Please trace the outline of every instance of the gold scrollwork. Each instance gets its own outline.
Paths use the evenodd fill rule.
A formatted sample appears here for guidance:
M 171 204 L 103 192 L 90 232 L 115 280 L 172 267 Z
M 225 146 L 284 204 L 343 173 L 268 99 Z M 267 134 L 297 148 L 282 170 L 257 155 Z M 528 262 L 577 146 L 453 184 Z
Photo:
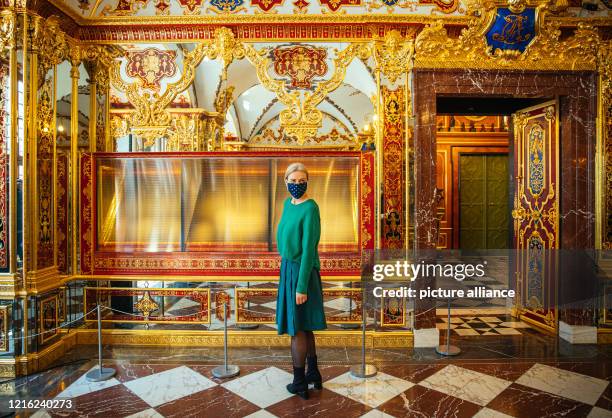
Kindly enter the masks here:
M 14 12 L 10 10 L 6 9 L 0 12 L 0 51 L 4 51 L 6 49 L 14 47 L 15 43 L 16 32 L 16 16 Z
M 422 68 L 467 68 L 490 69 L 500 68 L 550 70 L 594 70 L 596 66 L 596 54 L 600 39 L 596 28 L 583 22 L 579 22 L 572 36 L 561 39 L 560 21 L 546 19 L 553 6 L 546 2 L 536 8 L 536 27 L 538 32 L 531 44 L 523 51 L 494 49 L 486 43 L 485 34 L 496 15 L 497 7 L 494 1 L 485 1 L 481 3 L 475 2 L 469 6 L 472 16 L 467 28 L 463 29 L 459 38 L 452 38 L 447 32 L 442 19 L 426 26 L 418 35 L 415 42 L 415 66 Z
M 383 39 L 375 37 L 374 55 L 377 63 L 380 69 L 393 84 L 399 77 L 410 70 L 411 65 L 414 52 L 414 40 L 404 39 L 397 30 L 393 30 L 386 33 Z
M 123 80 L 120 74 L 121 61 L 116 60 L 111 67 L 110 78 L 113 85 L 119 90 L 124 92 L 131 104 L 135 107 L 135 111 L 130 115 L 129 122 L 132 132 L 150 143 L 158 138 L 167 136 L 172 125 L 172 118 L 166 107 L 191 84 L 195 76 L 195 69 L 205 56 L 210 59 L 220 58 L 223 63 L 223 77 L 226 78 L 227 67 L 235 59 L 241 59 L 244 55 L 242 44 L 237 42 L 232 31 L 226 27 L 215 30 L 215 38 L 213 42 L 201 43 L 192 51 L 185 52 L 183 62 L 183 74 L 179 80 L 169 84 L 162 95 L 156 92 L 152 94 L 143 90 L 141 79 L 129 84 Z M 231 89 L 228 94 L 224 99 L 231 96 Z M 219 106 L 224 107 L 222 102 Z
M 69 55 L 69 49 L 67 39 L 64 33 L 59 26 L 59 16 L 52 15 L 44 21 L 39 16 L 35 16 L 34 21 L 35 30 L 33 33 L 31 41 L 33 50 L 39 52 L 39 63 L 42 74 L 45 74 L 49 69 L 63 61 Z
M 130 131 L 127 118 L 122 117 L 118 115 L 113 115 L 110 120 L 111 126 L 111 136 L 114 138 L 119 138 L 128 135 Z
M 144 317 L 144 321 L 148 321 L 150 314 L 155 311 L 159 309 L 159 304 L 152 299 L 149 291 L 145 291 L 143 297 L 138 300 L 134 305 L 137 312 L 142 312 Z
M 333 60 L 334 68 L 331 78 L 319 83 L 313 92 L 288 91 L 284 80 L 278 80 L 272 77 L 268 70 L 270 66 L 269 47 L 258 51 L 250 45 L 245 45 L 245 57 L 255 66 L 259 81 L 269 90 L 277 95 L 279 101 L 288 107 L 281 111 L 279 117 L 281 126 L 287 135 L 295 137 L 299 145 L 303 144 L 307 138 L 315 137 L 318 130 L 322 125 L 323 115 L 316 107 L 323 101 L 328 94 L 338 88 L 344 79 L 347 68 L 354 58 L 367 59 L 373 53 L 369 43 L 353 43 L 339 53 Z

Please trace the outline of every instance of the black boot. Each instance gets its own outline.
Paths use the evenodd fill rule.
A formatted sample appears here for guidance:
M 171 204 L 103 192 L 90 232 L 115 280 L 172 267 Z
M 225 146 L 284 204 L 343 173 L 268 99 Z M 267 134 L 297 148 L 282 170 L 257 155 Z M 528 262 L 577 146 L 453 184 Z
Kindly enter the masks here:
M 305 368 L 303 367 L 299 368 L 293 367 L 294 374 L 294 378 L 293 382 L 287 385 L 286 387 L 289 392 L 293 394 L 296 394 L 304 399 L 308 399 L 308 384 L 305 377 Z
M 317 355 L 313 356 L 308 356 L 307 359 L 308 368 L 306 378 L 307 383 L 314 383 L 314 388 L 319 390 L 322 389 L 322 377 L 318 369 L 317 362 Z

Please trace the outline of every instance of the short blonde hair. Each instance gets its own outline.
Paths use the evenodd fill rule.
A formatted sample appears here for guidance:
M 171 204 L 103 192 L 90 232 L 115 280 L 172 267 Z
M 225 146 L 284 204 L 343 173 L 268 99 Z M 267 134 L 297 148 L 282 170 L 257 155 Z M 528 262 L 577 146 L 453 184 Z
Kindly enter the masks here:
M 286 182 L 290 174 L 294 172 L 300 171 L 305 173 L 308 181 L 309 176 L 308 172 L 304 164 L 300 162 L 294 162 L 289 165 L 286 170 L 284 178 Z

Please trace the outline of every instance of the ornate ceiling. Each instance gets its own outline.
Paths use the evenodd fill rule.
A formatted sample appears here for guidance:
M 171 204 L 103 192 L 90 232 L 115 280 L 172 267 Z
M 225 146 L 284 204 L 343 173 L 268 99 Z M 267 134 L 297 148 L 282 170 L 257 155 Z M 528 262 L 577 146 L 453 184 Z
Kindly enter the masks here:
M 146 23 L 149 21 L 133 21 L 132 17 L 162 17 L 183 16 L 188 19 L 172 22 L 177 23 L 199 22 L 204 18 L 237 22 L 244 21 L 260 21 L 281 16 L 291 16 L 300 22 L 300 15 L 305 18 L 309 16 L 352 16 L 389 17 L 398 22 L 402 20 L 400 16 L 412 15 L 425 16 L 463 16 L 473 0 L 48 0 L 54 5 L 75 19 L 79 24 L 127 21 L 134 24 Z M 563 0 L 562 3 L 569 3 L 569 8 L 565 16 L 590 17 L 607 16 L 609 11 L 609 1 L 593 0 L 597 6 L 598 11 L 590 11 L 581 8 L 582 0 Z
M 332 13 L 353 15 L 374 14 L 406 14 L 461 13 L 459 0 L 52 0 L 54 4 L 63 10 L 86 19 L 107 18 L 119 16 L 166 16 L 201 15 L 217 16 L 236 14 L 234 15 L 276 14 L 284 15 L 300 14 L 319 15 Z
M 262 85 L 253 64 L 246 59 L 234 60 L 227 69 L 227 80 L 222 80 L 222 62 L 205 58 L 195 69 L 194 79 L 190 86 L 175 98 L 170 108 L 194 108 L 214 112 L 221 89 L 233 88 L 233 99 L 226 113 L 226 132 L 245 141 L 270 129 L 278 136 L 281 113 L 286 107 L 275 94 Z M 370 120 L 375 111 L 372 101 L 376 92 L 372 61 L 353 60 L 346 69 L 346 75 L 338 88 L 330 92 L 317 107 L 324 116 L 319 134 L 327 134 L 336 131 L 340 134 L 355 137 Z M 338 51 L 347 48 L 348 44 L 340 43 L 309 43 L 298 46 L 278 43 L 255 43 L 254 47 L 260 51 L 269 49 L 276 59 L 269 69 L 277 79 L 281 79 L 295 92 L 312 92 L 320 83 L 330 79 L 335 70 L 333 59 Z M 124 45 L 125 54 L 121 59 L 120 76 L 127 83 L 141 82 L 141 91 L 163 96 L 169 84 L 177 82 L 182 77 L 184 56 L 195 48 L 193 44 L 132 44 Z M 116 109 L 133 108 L 125 92 L 111 85 L 111 108 Z M 295 56 L 301 57 L 303 64 L 296 63 Z

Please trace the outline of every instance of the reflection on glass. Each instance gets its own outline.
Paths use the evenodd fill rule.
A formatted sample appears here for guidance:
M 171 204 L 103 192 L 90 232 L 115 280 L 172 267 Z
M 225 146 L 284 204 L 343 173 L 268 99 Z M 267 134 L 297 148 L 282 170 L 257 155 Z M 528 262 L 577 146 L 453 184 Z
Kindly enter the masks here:
M 112 159 L 101 161 L 98 170 L 98 250 L 145 251 L 149 252 L 166 251 L 180 251 L 181 232 L 180 171 L 181 161 L 177 159 Z
M 221 244 L 226 249 L 235 249 L 268 251 L 268 218 L 270 189 L 269 172 L 269 162 L 265 159 L 228 158 L 184 160 L 185 236 L 188 250 L 218 249 Z
M 80 64 L 79 71 L 78 94 L 79 92 L 78 103 L 79 114 L 78 119 L 78 146 L 80 150 L 85 151 L 89 150 L 89 125 L 91 101 L 90 98 L 90 86 L 88 80 L 88 73 L 84 64 Z
M 283 178 L 285 169 L 295 159 L 264 156 L 260 157 L 162 158 L 102 158 L 97 160 L 98 170 L 98 249 L 108 251 L 140 251 L 151 252 L 186 251 L 276 251 L 276 228 L 280 218 L 284 201 L 288 197 Z M 309 170 L 309 196 L 317 202 L 321 210 L 322 233 L 319 251 L 357 251 L 359 236 L 358 191 L 359 157 L 317 157 L 300 158 Z

